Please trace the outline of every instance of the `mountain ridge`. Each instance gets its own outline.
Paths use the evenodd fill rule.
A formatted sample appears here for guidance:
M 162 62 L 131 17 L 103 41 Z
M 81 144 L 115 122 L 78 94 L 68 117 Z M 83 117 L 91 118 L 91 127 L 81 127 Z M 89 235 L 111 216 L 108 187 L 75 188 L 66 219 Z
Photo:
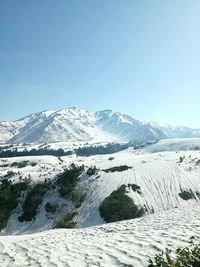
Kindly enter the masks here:
M 128 115 L 117 112 L 111 110 L 107 110 L 92 112 L 78 108 L 73 107 L 69 108 L 56 110 L 48 110 L 31 114 L 14 121 L 0 121 L 0 143 L 38 143 L 47 142 L 74 141 L 106 140 L 107 141 L 129 141 L 144 142 L 169 138 L 200 137 L 200 129 L 192 129 L 185 126 L 173 127 L 167 124 L 163 125 L 152 121 L 143 121 L 137 120 Z

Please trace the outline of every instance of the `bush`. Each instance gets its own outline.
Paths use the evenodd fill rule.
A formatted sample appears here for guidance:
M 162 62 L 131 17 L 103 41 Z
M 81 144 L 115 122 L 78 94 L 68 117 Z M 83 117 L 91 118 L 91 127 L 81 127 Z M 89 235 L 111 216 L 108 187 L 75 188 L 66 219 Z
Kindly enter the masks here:
M 22 191 L 26 190 L 28 186 L 28 185 L 27 181 L 20 182 L 14 183 L 8 180 L 2 180 L 0 187 L 0 230 L 6 227 L 8 219 L 9 219 L 12 210 L 13 210 L 17 207 L 18 203 L 18 199 L 20 196 Z
M 10 178 L 16 175 L 16 173 L 12 171 L 7 171 L 7 174 L 3 177 L 6 178 Z
M 179 194 L 180 197 L 185 200 L 196 199 L 194 193 L 193 194 L 192 190 L 181 190 L 181 192 Z
M 196 191 L 196 194 L 199 199 L 200 199 L 200 192 Z
M 67 169 L 61 174 L 59 176 L 57 180 L 57 183 L 59 186 L 60 187 L 59 192 L 61 196 L 62 197 L 66 198 L 73 190 L 76 186 L 78 182 L 79 178 L 78 178 L 83 171 L 84 170 L 84 166 L 76 166 L 75 164 L 71 164 L 69 169 Z
M 29 161 L 23 160 L 25 161 L 17 162 L 13 162 L 11 165 L 11 167 L 14 167 L 23 168 L 27 166 Z
M 140 186 L 139 186 L 135 184 L 130 184 L 126 185 L 130 188 L 132 188 L 133 191 L 138 193 L 141 194 L 141 190 Z
M 22 208 L 23 208 L 23 212 L 22 216 L 18 217 L 19 222 L 30 221 L 35 217 L 37 213 L 37 209 L 40 204 L 41 204 L 43 196 L 48 188 L 48 183 L 44 182 L 45 183 L 41 183 L 37 184 L 30 188 L 25 201 Z
M 49 202 L 47 202 L 45 206 L 45 209 L 47 213 L 54 213 L 56 211 L 57 207 L 57 205 L 55 204 L 53 204 Z
M 185 156 L 179 158 L 179 163 L 182 163 L 185 158 Z
M 38 164 L 36 162 L 32 162 L 31 165 L 33 167 L 34 167 Z
M 126 165 L 122 165 L 120 166 L 112 167 L 108 169 L 102 170 L 107 173 L 113 172 L 117 172 L 115 171 L 120 172 L 125 171 L 132 168 L 133 167 L 130 167 Z
M 121 185 L 120 188 L 115 191 L 112 192 L 111 195 L 106 198 L 102 203 L 99 209 L 101 217 L 108 223 L 110 222 L 123 221 L 121 220 L 133 219 L 139 217 L 140 217 L 144 214 L 144 210 L 143 208 L 139 208 L 136 206 L 131 198 L 125 194 L 126 190 L 125 191 L 126 185 Z
M 78 184 L 74 189 L 71 194 L 71 199 L 74 203 L 75 204 L 75 208 L 79 208 L 80 207 L 82 202 L 84 201 L 86 194 L 85 189 L 84 191 L 84 186 L 80 184 Z
M 92 167 L 88 168 L 87 173 L 86 171 L 87 175 L 91 176 L 96 174 L 98 170 L 97 169 L 95 165 L 94 167 Z
M 76 227 L 76 223 L 73 221 L 72 221 L 74 217 L 77 213 L 75 212 L 70 212 L 72 213 L 67 213 L 63 219 L 57 222 L 57 223 L 54 228 L 69 228 L 71 229 Z
M 148 267 L 199 267 L 200 265 L 200 243 L 196 245 L 193 241 L 193 236 L 191 239 L 191 244 L 189 247 L 181 248 L 176 249 L 174 258 L 171 255 L 172 251 L 168 249 L 166 249 L 166 251 L 156 255 L 154 259 L 149 259 L 149 263 Z
M 76 223 L 72 221 L 69 221 L 61 220 L 56 224 L 55 228 L 63 228 L 72 229 L 76 227 Z

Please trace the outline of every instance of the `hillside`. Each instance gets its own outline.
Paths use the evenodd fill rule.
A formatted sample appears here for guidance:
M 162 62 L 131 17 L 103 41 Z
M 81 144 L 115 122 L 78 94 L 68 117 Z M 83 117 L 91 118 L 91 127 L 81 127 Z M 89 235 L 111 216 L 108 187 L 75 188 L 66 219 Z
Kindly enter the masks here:
M 122 185 L 126 185 L 126 193 L 134 202 L 139 207 L 143 207 L 146 215 L 159 212 L 178 207 L 188 207 L 190 204 L 199 203 L 200 199 L 200 185 L 199 180 L 200 166 L 199 161 L 200 157 L 198 151 L 163 152 L 159 153 L 147 154 L 143 152 L 126 150 L 121 152 L 110 155 L 99 155 L 87 157 L 67 156 L 59 158 L 52 156 L 24 157 L 0 159 L 0 175 L 1 179 L 9 179 L 15 183 L 26 178 L 30 180 L 31 184 L 48 181 L 52 184 L 42 197 L 41 202 L 36 208 L 36 214 L 35 218 L 28 222 L 20 222 L 18 218 L 22 213 L 22 206 L 25 199 L 20 199 L 17 208 L 13 210 L 7 224 L 6 228 L 2 230 L 2 233 L 20 233 L 40 231 L 54 227 L 58 220 L 63 218 L 67 213 L 76 212 L 72 220 L 76 222 L 76 227 L 94 226 L 105 223 L 99 212 L 99 208 L 103 200 Z M 85 165 L 84 169 L 80 174 L 76 187 L 84 197 L 80 204 L 76 208 L 76 203 L 69 197 L 62 197 L 59 192 L 59 186 L 56 182 L 57 177 L 72 163 L 80 166 Z M 46 211 L 45 206 L 49 201 L 52 205 L 56 204 L 57 208 L 55 212 L 50 214 Z M 88 168 L 96 165 L 96 171 L 88 175 L 87 172 Z M 189 195 L 189 199 L 184 199 L 184 195 Z M 124 170 L 120 166 L 128 166 Z M 137 186 L 140 190 L 133 190 Z

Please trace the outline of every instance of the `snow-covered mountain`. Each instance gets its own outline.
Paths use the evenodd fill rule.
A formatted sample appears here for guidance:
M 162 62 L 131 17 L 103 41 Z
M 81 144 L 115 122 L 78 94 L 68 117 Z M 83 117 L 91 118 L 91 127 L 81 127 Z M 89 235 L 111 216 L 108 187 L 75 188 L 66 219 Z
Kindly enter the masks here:
M 15 121 L 6 121 L 0 122 L 0 143 L 34 143 L 66 141 L 92 141 L 90 140 L 103 141 L 132 141 L 145 142 L 159 139 L 181 137 L 200 137 L 200 130 L 194 130 L 187 127 L 178 127 L 174 128 L 169 125 L 161 125 L 155 122 L 149 122 L 136 120 L 129 116 L 109 110 L 101 111 L 94 113 L 77 108 L 66 108 L 68 109 L 56 110 L 51 110 L 32 114 Z

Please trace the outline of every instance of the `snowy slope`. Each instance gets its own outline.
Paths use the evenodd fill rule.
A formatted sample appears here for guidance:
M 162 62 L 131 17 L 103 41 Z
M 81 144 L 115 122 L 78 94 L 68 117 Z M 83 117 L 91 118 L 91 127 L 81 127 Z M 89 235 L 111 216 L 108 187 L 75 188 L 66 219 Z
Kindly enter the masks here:
M 99 126 L 105 131 L 118 136 L 123 140 L 125 140 L 130 141 L 135 140 L 139 142 L 143 142 L 151 140 L 166 138 L 167 136 L 158 125 L 155 124 L 153 125 L 149 123 L 141 122 L 130 117 L 131 116 L 124 115 L 118 112 L 114 112 L 110 110 L 104 110 L 106 111 L 101 111 L 96 113 L 96 117 L 97 125 L 101 125 Z
M 36 157 L 0 159 L 0 177 L 5 176 L 8 170 L 14 172 L 13 180 L 17 180 L 21 177 L 29 177 L 34 181 L 44 180 L 46 178 L 54 179 L 55 176 L 63 171 L 68 166 L 72 163 L 79 165 L 83 164 L 88 167 L 95 165 L 99 170 L 97 174 L 89 177 L 86 173 L 81 174 L 81 182 L 85 188 L 87 193 L 85 199 L 80 208 L 76 209 L 77 215 L 75 218 L 78 227 L 92 226 L 104 223 L 99 213 L 99 207 L 105 198 L 122 185 L 135 184 L 141 187 L 141 194 L 134 192 L 131 188 L 127 188 L 127 193 L 134 201 L 138 206 L 142 206 L 146 209 L 146 214 L 156 213 L 177 207 L 188 207 L 190 204 L 199 203 L 199 199 L 200 185 L 199 181 L 200 167 L 198 160 L 200 159 L 200 153 L 192 151 L 170 152 L 166 152 L 150 154 L 137 154 L 137 151 L 129 152 L 128 150 L 110 155 L 99 155 L 87 157 L 66 156 L 61 158 L 61 161 L 54 157 Z M 46 229 L 51 229 L 54 224 L 56 219 L 61 217 L 67 212 L 74 208 L 71 202 L 60 197 L 57 190 L 45 195 L 35 220 L 26 224 L 19 223 L 17 219 L 21 211 L 20 207 L 13 213 L 6 228 L 2 233 L 19 233 L 39 231 Z M 59 205 L 58 212 L 54 214 L 51 218 L 46 215 L 44 207 L 49 200 Z M 125 165 L 132 167 L 126 171 L 107 173 L 103 170 L 121 165 Z M 187 201 L 182 199 L 179 195 L 184 190 L 191 190 L 196 198 Z M 18 161 L 29 160 L 28 166 L 22 168 L 12 167 L 12 162 Z M 180 164 L 180 157 L 184 157 L 184 159 Z M 32 166 L 33 161 L 38 165 Z M 109 157 L 115 157 L 111 161 Z
M 21 120 L 28 120 L 24 127 L 20 128 L 19 133 L 9 140 L 9 142 L 14 143 L 19 143 L 26 142 L 31 143 L 40 142 L 38 143 L 45 142 L 70 141 L 88 141 L 92 139 L 97 139 L 105 140 L 103 139 L 113 140 L 107 136 L 98 129 L 94 128 L 95 119 L 93 114 L 87 111 L 79 109 L 74 108 L 64 109 L 64 110 L 48 112 L 44 112 L 31 115 Z
M 157 140 L 166 138 L 181 137 L 200 137 L 200 130 L 195 130 L 185 127 L 178 127 L 174 128 L 166 124 L 164 125 L 154 122 L 148 122 L 136 120 L 129 116 L 109 110 L 101 111 L 94 113 L 77 108 L 66 108 L 68 109 L 56 110 L 51 110 L 32 114 L 16 121 L 8 121 L 0 122 L 0 143 L 39 143 L 79 141 L 88 141 L 95 140 L 96 142 L 101 141 L 130 141 L 145 142 L 153 140 Z
M 49 266 L 56 266 L 85 267 L 89 266 L 93 267 L 97 266 L 104 267 L 122 267 L 126 266 L 145 267 L 148 265 L 148 259 L 167 247 L 174 249 L 188 245 L 189 238 L 192 236 L 200 236 L 200 205 L 191 205 L 186 209 L 175 209 L 138 219 L 109 224 L 98 227 L 94 227 L 74 230 L 53 230 L 35 234 L 20 236 L 8 236 L 0 237 L 0 264 L 2 267 Z
M 159 154 L 149 154 L 137 155 L 133 153 L 125 152 L 122 152 L 111 155 L 115 158 L 112 161 L 108 160 L 108 156 L 98 156 L 90 157 L 82 161 L 86 165 L 94 165 L 101 170 L 96 176 L 91 178 L 93 182 L 89 183 L 88 198 L 82 206 L 77 219 L 80 226 L 88 226 L 101 224 L 103 221 L 98 212 L 99 207 L 103 200 L 123 184 L 135 184 L 140 186 L 142 194 L 139 194 L 131 189 L 128 189 L 128 194 L 134 201 L 137 205 L 145 207 L 148 213 L 156 212 L 155 213 L 177 207 L 185 207 L 192 203 L 195 203 L 200 201 L 195 193 L 200 192 L 200 185 L 199 180 L 200 166 L 196 164 L 196 163 L 200 157 L 200 152 L 181 152 L 177 153 L 173 152 L 167 152 Z M 121 165 L 126 165 L 133 168 L 126 171 L 120 172 L 107 173 L 102 170 Z M 179 196 L 180 190 L 192 190 L 197 198 L 186 201 Z M 182 163 L 179 163 L 180 157 L 185 157 Z

